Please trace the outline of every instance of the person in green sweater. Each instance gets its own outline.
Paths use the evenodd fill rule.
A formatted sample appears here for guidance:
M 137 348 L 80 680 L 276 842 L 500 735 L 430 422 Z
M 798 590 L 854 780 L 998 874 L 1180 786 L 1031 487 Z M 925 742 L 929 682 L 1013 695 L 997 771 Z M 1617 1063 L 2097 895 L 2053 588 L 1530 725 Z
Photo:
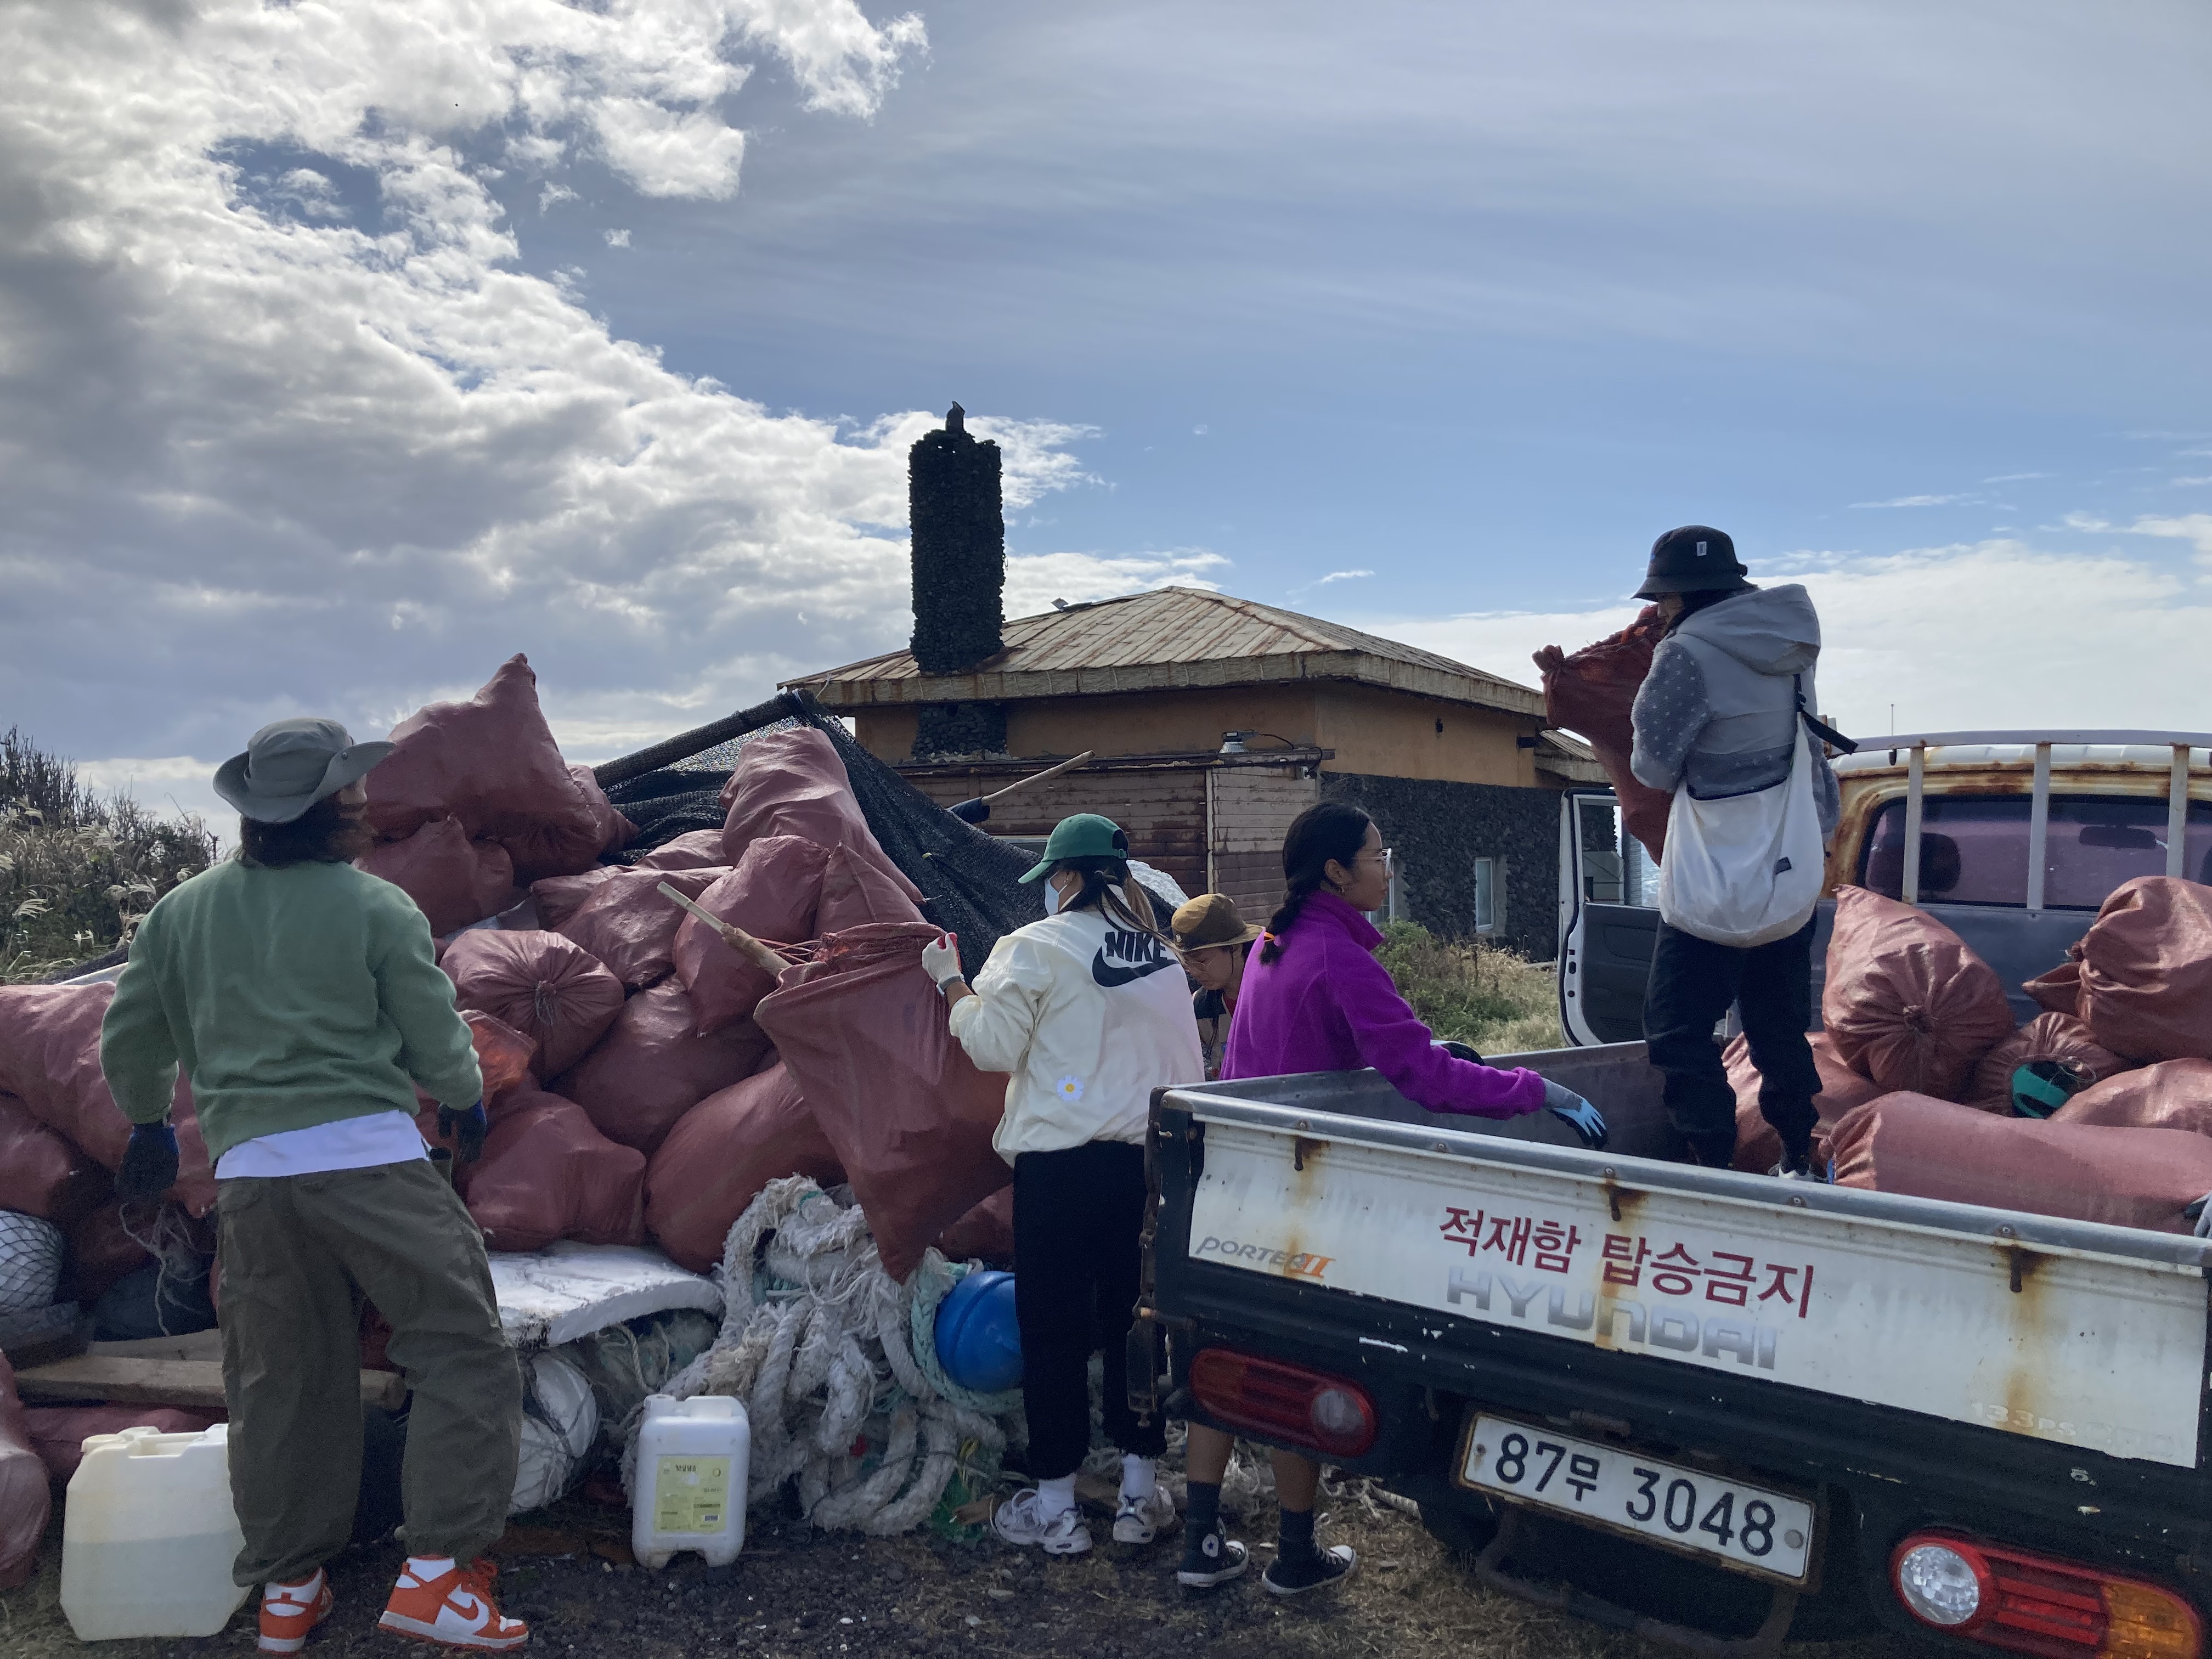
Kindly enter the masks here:
M 216 789 L 241 812 L 239 854 L 177 885 L 141 922 L 102 1028 L 101 1061 L 111 1091 L 135 1127 L 117 1181 L 124 1198 L 157 1196 L 177 1178 L 178 1146 L 167 1117 L 179 1066 L 187 1077 L 217 1182 L 222 1334 L 233 1498 L 245 1540 L 234 1582 L 261 1586 L 260 1650 L 295 1653 L 333 1605 L 323 1565 L 349 1542 L 362 1455 L 357 1338 L 362 1301 L 372 1301 L 393 1328 L 388 1349 L 414 1393 L 402 1480 L 409 1559 L 380 1622 L 386 1630 L 449 1646 L 499 1650 L 526 1643 L 527 1626 L 499 1613 L 483 1552 L 502 1530 L 516 1476 L 522 1405 L 520 1370 L 502 1334 L 483 1237 L 416 1127 L 416 1084 L 441 1102 L 440 1125 L 472 1160 L 485 1135 L 480 1070 L 422 912 L 404 891 L 351 866 L 368 844 L 362 779 L 393 745 L 355 742 L 336 721 L 295 718 L 265 726 L 216 775 Z

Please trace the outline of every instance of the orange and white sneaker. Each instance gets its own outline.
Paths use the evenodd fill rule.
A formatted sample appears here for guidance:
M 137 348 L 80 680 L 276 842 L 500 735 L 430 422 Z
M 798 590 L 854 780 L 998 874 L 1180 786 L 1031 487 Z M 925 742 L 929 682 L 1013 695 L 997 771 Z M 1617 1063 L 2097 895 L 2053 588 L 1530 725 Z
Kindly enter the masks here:
M 529 1639 L 529 1630 L 526 1622 L 501 1615 L 492 1584 L 497 1571 L 494 1563 L 481 1558 L 427 1580 L 415 1575 L 412 1561 L 403 1570 L 380 1621 L 380 1628 L 435 1644 L 463 1650 L 503 1650 L 522 1647 Z
M 319 1569 L 310 1579 L 291 1585 L 270 1583 L 264 1586 L 260 1608 L 258 1649 L 264 1653 L 294 1654 L 301 1651 L 310 1632 L 329 1616 L 334 1606 L 334 1595 L 325 1572 Z

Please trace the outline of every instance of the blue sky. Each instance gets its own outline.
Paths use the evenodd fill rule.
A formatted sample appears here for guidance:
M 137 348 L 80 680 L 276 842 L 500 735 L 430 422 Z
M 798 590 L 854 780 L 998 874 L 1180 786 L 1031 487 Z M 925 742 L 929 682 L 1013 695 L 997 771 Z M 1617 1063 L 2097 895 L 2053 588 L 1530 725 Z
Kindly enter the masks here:
M 1761 573 L 1807 580 L 1828 620 L 1823 702 L 1859 728 L 2023 722 L 2212 727 L 2202 643 L 2212 618 L 2212 16 L 2199 4 L 1585 3 L 925 5 L 910 16 L 844 0 L 393 1 L 375 9 L 143 2 L 17 7 L 0 27 L 0 305 L 16 349 L 0 368 L 0 477 L 16 507 L 0 547 L 0 714 L 153 797 L 203 805 L 204 773 L 264 718 L 313 709 L 370 731 L 528 651 L 563 742 L 594 759 L 757 698 L 776 679 L 903 642 L 903 447 L 955 397 L 1009 446 L 1015 608 L 1183 579 L 1378 629 L 1528 681 L 1528 650 L 1617 627 L 1652 536 L 1690 520 L 1723 526 Z

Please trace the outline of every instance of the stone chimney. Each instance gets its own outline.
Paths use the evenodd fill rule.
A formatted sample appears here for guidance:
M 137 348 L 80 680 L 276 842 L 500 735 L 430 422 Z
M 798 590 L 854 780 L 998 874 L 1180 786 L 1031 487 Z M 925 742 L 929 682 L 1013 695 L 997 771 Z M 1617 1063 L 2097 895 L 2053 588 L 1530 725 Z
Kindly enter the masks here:
M 968 672 L 1003 649 L 1005 554 L 1000 452 L 995 442 L 979 441 L 965 431 L 963 410 L 956 402 L 948 411 L 944 429 L 927 434 L 912 446 L 909 456 L 909 501 L 912 550 L 913 654 L 926 676 Z M 914 756 L 918 760 L 1000 754 L 1006 748 L 1006 713 L 1000 703 L 962 702 L 920 706 Z

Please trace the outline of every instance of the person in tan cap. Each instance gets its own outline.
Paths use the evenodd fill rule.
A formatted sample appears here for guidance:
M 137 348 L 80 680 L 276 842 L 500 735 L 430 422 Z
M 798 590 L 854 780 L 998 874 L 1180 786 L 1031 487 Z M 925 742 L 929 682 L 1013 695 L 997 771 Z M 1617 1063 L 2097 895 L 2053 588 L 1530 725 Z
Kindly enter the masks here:
M 1263 930 L 1244 921 L 1230 896 L 1210 892 L 1189 900 L 1175 911 L 1170 926 L 1184 969 L 1199 987 L 1192 997 L 1209 1080 L 1218 1079 L 1249 951 Z

